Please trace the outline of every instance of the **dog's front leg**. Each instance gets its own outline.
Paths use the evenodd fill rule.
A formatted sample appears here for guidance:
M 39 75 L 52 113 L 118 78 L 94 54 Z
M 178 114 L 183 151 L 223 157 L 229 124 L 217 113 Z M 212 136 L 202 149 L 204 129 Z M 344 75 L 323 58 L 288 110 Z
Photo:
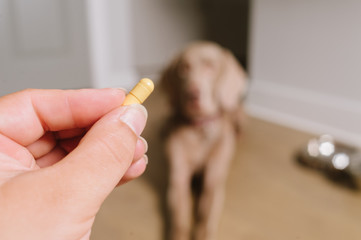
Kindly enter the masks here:
M 193 205 L 191 189 L 191 176 L 190 171 L 186 163 L 187 163 L 185 151 L 179 151 L 179 145 L 174 148 L 171 148 L 169 152 L 170 172 L 169 176 L 170 176 L 169 182 L 167 199 L 171 222 L 170 237 L 171 240 L 188 240 L 190 239 L 192 224 L 192 205 Z
M 227 177 L 229 170 L 229 166 L 233 156 L 235 142 L 233 137 L 225 137 L 213 151 L 208 161 L 204 174 L 203 190 L 200 196 L 197 215 L 198 219 L 195 231 L 195 240 L 212 240 L 216 239 L 218 226 L 222 211 L 225 194 L 225 186 Z
M 168 191 L 168 202 L 171 218 L 170 240 L 189 240 L 190 236 L 192 220 L 192 200 L 191 195 L 190 182 L 186 177 L 178 175 L 179 178 L 176 177 L 170 181 L 170 187 Z M 178 179 L 182 177 L 184 179 Z

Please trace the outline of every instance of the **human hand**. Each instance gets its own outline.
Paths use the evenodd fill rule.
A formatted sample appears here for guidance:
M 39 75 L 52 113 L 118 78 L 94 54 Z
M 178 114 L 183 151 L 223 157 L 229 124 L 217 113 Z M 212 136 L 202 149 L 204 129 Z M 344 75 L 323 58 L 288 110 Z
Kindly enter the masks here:
M 115 186 L 140 176 L 145 170 L 147 159 L 146 155 L 147 143 L 140 135 L 146 123 L 147 115 L 145 108 L 140 105 L 121 106 L 126 94 L 122 90 L 112 89 L 85 89 L 83 90 L 26 90 L 0 98 L 0 239 L 89 239 L 91 229 L 95 216 L 103 202 Z

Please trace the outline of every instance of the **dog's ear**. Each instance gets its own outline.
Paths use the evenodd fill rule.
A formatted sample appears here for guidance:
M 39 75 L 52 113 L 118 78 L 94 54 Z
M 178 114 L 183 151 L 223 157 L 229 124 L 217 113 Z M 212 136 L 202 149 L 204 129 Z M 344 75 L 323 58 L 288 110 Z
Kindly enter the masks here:
M 224 59 L 223 64 L 217 85 L 218 91 L 217 89 L 218 98 L 220 102 L 222 108 L 226 111 L 234 110 L 240 103 L 241 99 L 245 93 L 247 85 L 246 74 L 243 68 L 238 61 L 234 56 L 229 50 L 225 49 L 224 52 Z
M 181 101 L 181 97 L 179 96 L 180 92 L 179 89 L 181 85 L 181 80 L 179 76 L 179 70 L 178 70 L 181 57 L 181 55 L 177 55 L 163 71 L 161 75 L 160 82 L 160 87 L 161 89 L 165 94 L 170 104 L 172 111 L 177 111 L 180 107 Z

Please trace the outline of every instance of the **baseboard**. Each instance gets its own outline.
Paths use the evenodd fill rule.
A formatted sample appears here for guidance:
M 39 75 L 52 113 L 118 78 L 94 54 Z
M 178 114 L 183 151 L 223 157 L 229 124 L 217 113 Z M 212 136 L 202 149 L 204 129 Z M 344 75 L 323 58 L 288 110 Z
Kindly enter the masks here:
M 249 95 L 246 102 L 246 110 L 249 115 L 280 124 L 285 126 L 315 134 L 323 134 L 327 133 L 333 135 L 337 140 L 354 146 L 361 147 L 361 102 L 348 99 L 337 96 L 333 96 L 304 89 L 297 88 L 269 82 L 253 80 L 250 88 Z

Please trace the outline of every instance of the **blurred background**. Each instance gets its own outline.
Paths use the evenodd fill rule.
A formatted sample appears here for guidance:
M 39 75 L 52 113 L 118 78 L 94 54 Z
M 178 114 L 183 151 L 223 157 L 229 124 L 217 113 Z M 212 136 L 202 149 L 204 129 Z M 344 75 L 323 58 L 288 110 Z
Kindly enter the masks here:
M 312 137 L 325 133 L 331 134 L 336 140 L 357 148 L 361 147 L 361 31 L 359 25 L 361 21 L 361 2 L 357 0 L 131 0 L 0 0 L 0 96 L 26 88 L 60 88 L 64 89 L 83 88 L 123 87 L 130 89 L 141 77 L 148 76 L 157 81 L 161 71 L 174 55 L 189 42 L 200 39 L 213 40 L 232 50 L 249 74 L 249 88 L 245 104 L 249 121 L 235 158 L 235 164 L 230 174 L 225 211 L 220 228 L 220 239 L 361 239 L 361 197 L 359 192 L 345 188 L 325 179 L 320 175 L 294 164 L 294 153 Z M 115 191 L 102 208 L 95 223 L 92 239 L 161 239 L 164 226 L 162 197 L 164 193 L 166 178 L 162 149 L 157 133 L 165 113 L 158 107 L 163 105 L 161 93 L 156 92 L 147 103 L 150 119 L 145 134 L 150 144 L 150 160 L 149 171 L 141 178 Z

